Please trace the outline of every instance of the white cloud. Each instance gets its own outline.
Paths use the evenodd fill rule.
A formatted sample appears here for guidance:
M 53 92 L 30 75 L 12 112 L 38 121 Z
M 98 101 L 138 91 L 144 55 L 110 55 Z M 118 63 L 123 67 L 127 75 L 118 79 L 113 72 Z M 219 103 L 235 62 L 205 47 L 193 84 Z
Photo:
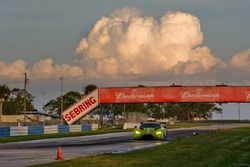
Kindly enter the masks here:
M 227 83 L 241 83 L 245 84 L 249 83 L 250 59 L 250 49 L 234 55 L 229 62 L 224 62 L 214 55 L 208 46 L 203 45 L 204 35 L 198 18 L 188 13 L 178 12 L 168 12 L 163 15 L 159 21 L 152 17 L 148 16 L 143 16 L 139 10 L 135 8 L 124 8 L 116 10 L 108 17 L 101 17 L 95 24 L 86 38 L 82 38 L 74 51 L 80 56 L 75 60 L 73 64 L 57 64 L 50 58 L 44 59 L 28 66 L 24 60 L 17 60 L 9 64 L 0 60 L 0 81 L 8 80 L 23 79 L 23 73 L 28 72 L 30 79 L 39 81 L 44 80 L 57 79 L 62 76 L 83 81 L 83 77 L 89 81 L 93 82 L 108 83 L 116 79 L 116 83 L 121 82 L 121 85 L 127 83 L 147 81 L 149 83 L 166 83 L 166 81 L 182 84 L 189 83 L 187 84 L 198 83 L 204 84 Z
M 34 64 L 31 70 L 31 74 L 30 74 L 32 78 L 39 79 L 48 79 L 52 77 L 53 75 L 54 69 L 53 64 L 53 60 L 51 59 L 43 59 L 45 60 L 40 60 L 40 61 Z
M 60 65 L 55 65 L 55 69 L 54 70 L 55 76 L 67 76 L 75 78 L 79 78 L 77 79 L 81 80 L 83 76 L 83 73 L 80 67 L 73 65 L 71 66 L 67 64 L 64 64 Z
M 53 79 L 51 78 L 57 79 L 62 76 L 65 77 L 71 78 L 75 78 L 81 80 L 83 76 L 83 73 L 81 68 L 77 66 L 73 65 L 65 64 L 54 64 L 53 60 L 50 58 L 45 59 L 41 60 L 33 65 L 31 69 L 27 68 L 27 63 L 23 60 L 17 60 L 10 64 L 6 64 L 5 62 L 1 61 L 0 62 L 0 80 L 19 80 L 24 78 L 24 73 L 27 72 L 31 80 L 42 80 Z
M 123 8 L 114 12 L 108 17 L 103 17 L 98 20 L 89 34 L 87 38 L 82 38 L 76 50 L 80 57 L 77 62 L 84 70 L 89 78 L 103 78 L 107 77 L 114 78 L 121 78 L 127 76 L 140 76 L 153 74 L 161 72 L 171 72 L 175 74 L 194 74 L 206 71 L 221 63 L 220 59 L 214 56 L 208 47 L 202 45 L 203 39 L 203 34 L 201 31 L 200 22 L 198 18 L 190 14 L 181 12 L 167 13 L 161 17 L 161 20 L 159 21 L 152 17 L 140 15 L 140 12 L 134 8 Z
M 18 79 L 23 78 L 24 74 L 27 70 L 27 63 L 24 61 L 20 59 L 17 60 L 12 63 L 8 64 L 0 60 L 0 78 L 5 79 Z
M 232 57 L 230 62 L 229 64 L 233 67 L 237 69 L 244 70 L 249 72 L 250 70 L 250 49 L 249 48 L 248 50 L 241 52 L 237 54 Z
M 49 58 L 46 58 L 48 59 L 41 60 L 33 65 L 32 69 L 30 70 L 30 74 L 32 78 L 37 79 L 43 79 L 58 78 L 62 76 L 67 77 L 75 77 L 81 79 L 82 79 L 83 73 L 79 66 L 71 66 L 67 64 L 57 65 L 59 64 L 54 64 L 53 60 Z

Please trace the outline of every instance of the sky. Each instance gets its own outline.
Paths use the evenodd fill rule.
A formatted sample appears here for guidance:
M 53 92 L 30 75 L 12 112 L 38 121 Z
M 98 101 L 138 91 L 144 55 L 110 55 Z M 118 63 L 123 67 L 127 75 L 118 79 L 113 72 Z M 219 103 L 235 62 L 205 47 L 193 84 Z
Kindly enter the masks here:
M 60 95 L 60 77 L 64 76 L 63 85 L 64 92 L 71 90 L 79 91 L 89 83 L 94 83 L 100 87 L 113 86 L 135 86 L 140 84 L 157 86 L 162 85 L 169 85 L 173 83 L 184 85 L 214 85 L 222 83 L 233 85 L 250 85 L 250 32 L 250 0 L 118 0 L 70 0 L 1 0 L 0 5 L 0 84 L 6 84 L 12 87 L 23 87 L 24 72 L 28 73 L 29 82 L 28 89 L 35 97 L 35 105 L 40 109 L 50 99 Z M 224 118 L 237 118 L 237 104 L 229 104 L 222 107 L 225 109 Z M 250 108 L 248 104 L 241 104 L 242 119 L 250 119 Z

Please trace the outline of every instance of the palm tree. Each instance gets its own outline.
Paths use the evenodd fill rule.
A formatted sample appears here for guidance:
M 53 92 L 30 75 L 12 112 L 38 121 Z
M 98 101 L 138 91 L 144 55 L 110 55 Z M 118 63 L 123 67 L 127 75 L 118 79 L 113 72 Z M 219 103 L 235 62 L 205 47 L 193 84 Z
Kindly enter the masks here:
M 88 85 L 83 88 L 84 94 L 85 95 L 89 94 L 90 93 L 96 89 L 97 89 L 97 86 L 93 84 L 90 84 Z
M 0 123 L 2 121 L 2 117 L 3 103 L 4 100 L 8 100 L 6 99 L 8 98 L 10 94 L 10 90 L 8 86 L 4 85 L 0 85 Z

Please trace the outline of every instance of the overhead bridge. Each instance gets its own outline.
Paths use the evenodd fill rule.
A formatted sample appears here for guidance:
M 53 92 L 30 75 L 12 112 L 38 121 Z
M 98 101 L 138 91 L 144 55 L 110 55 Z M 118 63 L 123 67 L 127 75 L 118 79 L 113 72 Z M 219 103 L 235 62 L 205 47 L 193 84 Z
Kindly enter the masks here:
M 148 87 L 123 87 L 103 88 L 99 88 L 92 92 L 64 111 L 62 114 L 64 118 L 68 124 L 72 124 L 86 115 L 100 104 L 107 103 L 164 103 L 168 103 L 175 102 L 173 103 L 184 102 L 205 102 L 228 103 L 238 102 L 241 103 L 250 103 L 250 86 L 229 86 L 225 85 L 207 86 L 186 86 L 174 85 L 172 86 Z

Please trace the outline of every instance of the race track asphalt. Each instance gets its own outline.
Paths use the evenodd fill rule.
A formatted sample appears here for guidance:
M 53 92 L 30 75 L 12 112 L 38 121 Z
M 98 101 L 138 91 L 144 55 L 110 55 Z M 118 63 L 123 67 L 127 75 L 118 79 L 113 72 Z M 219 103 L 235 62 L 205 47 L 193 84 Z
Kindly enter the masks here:
M 107 153 L 125 153 L 134 150 L 138 149 L 142 149 L 159 145 L 167 143 L 178 139 L 196 134 L 201 134 L 206 133 L 213 130 L 222 129 L 238 128 L 239 127 L 250 126 L 250 124 L 221 124 L 217 125 L 207 126 L 188 128 L 170 129 L 166 141 L 140 140 L 133 140 L 131 132 L 114 133 L 89 136 L 73 137 L 50 139 L 39 140 L 19 142 L 8 143 L 4 144 L 0 144 L 0 167 L 21 167 L 36 164 L 51 162 L 56 161 L 57 150 L 59 146 L 62 148 L 63 159 L 69 159 L 86 156 Z

